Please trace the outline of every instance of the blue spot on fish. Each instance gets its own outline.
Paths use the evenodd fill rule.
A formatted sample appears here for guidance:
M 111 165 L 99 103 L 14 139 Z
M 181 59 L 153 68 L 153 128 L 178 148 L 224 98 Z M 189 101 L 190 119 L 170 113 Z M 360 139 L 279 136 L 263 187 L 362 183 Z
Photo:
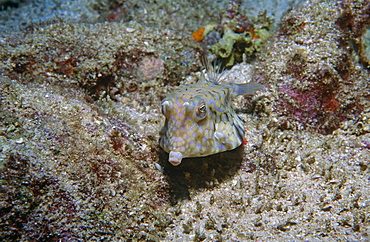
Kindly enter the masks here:
M 214 105 L 215 110 L 219 112 L 223 112 L 222 108 L 221 110 L 217 105 Z

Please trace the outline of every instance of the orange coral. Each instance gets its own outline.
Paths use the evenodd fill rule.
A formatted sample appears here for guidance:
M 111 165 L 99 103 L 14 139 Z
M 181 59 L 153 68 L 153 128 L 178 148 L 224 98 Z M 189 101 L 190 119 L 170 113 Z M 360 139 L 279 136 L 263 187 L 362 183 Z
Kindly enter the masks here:
M 237 33 L 249 32 L 252 36 L 252 40 L 259 39 L 260 37 L 261 36 L 257 35 L 255 30 L 253 27 L 248 29 L 243 28 L 237 29 L 236 32 Z
M 195 40 L 199 42 L 203 40 L 205 36 L 203 35 L 205 30 L 205 28 L 204 27 L 200 27 L 197 31 L 193 32 L 192 35 Z

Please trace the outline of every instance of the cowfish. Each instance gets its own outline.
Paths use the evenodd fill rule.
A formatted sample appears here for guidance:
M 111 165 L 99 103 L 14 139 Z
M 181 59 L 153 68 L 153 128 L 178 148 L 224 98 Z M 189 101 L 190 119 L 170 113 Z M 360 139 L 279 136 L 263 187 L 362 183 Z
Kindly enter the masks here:
M 220 80 L 224 77 L 225 71 L 220 71 L 219 67 L 206 63 L 207 75 L 203 72 L 198 82 L 194 84 L 184 85 L 180 86 L 161 101 L 161 110 L 165 118 L 165 124 L 161 129 L 159 143 L 162 149 L 169 154 L 169 161 L 172 165 L 176 166 L 180 164 L 183 158 L 192 157 L 201 157 L 210 155 L 237 148 L 241 145 L 244 139 L 244 128 L 243 121 L 237 114 L 232 106 L 232 99 L 239 95 L 252 94 L 265 86 L 255 83 L 247 83 L 243 84 L 229 83 L 221 83 Z

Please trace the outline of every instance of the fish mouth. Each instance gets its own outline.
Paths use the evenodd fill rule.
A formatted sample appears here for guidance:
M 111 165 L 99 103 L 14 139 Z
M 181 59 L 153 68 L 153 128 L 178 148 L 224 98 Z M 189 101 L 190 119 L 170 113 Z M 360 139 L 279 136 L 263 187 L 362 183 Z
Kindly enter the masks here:
M 181 163 L 183 156 L 184 155 L 180 152 L 172 151 L 169 153 L 169 161 L 173 166 L 177 166 Z

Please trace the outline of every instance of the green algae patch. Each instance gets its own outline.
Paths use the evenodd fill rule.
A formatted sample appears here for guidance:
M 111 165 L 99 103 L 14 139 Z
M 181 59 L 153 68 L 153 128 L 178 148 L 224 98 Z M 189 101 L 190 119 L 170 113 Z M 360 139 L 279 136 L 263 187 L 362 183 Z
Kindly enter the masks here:
M 218 32 L 221 36 L 218 40 L 213 39 L 216 43 L 208 46 L 208 49 L 214 54 L 224 60 L 226 66 L 233 66 L 234 64 L 242 62 L 252 58 L 255 54 L 257 52 L 261 51 L 261 48 L 270 36 L 271 34 L 272 19 L 266 16 L 266 12 L 262 13 L 254 19 L 250 19 L 242 14 L 239 9 L 241 1 L 231 1 L 229 4 L 228 9 L 224 10 L 220 23 L 211 23 L 199 29 L 193 33 L 193 36 L 196 41 L 200 41 L 204 40 L 207 44 L 213 37 L 209 37 L 207 40 L 207 35 L 212 36 L 212 32 Z
M 260 29 L 255 32 L 256 38 L 249 32 L 240 33 L 240 34 L 234 32 L 229 28 L 225 28 L 224 31 L 223 36 L 218 43 L 210 46 L 209 49 L 211 52 L 224 59 L 226 59 L 226 66 L 231 66 L 238 62 L 241 62 L 243 59 L 243 55 L 252 56 L 255 52 L 260 51 L 263 44 L 267 39 L 270 35 L 268 31 L 264 29 Z

